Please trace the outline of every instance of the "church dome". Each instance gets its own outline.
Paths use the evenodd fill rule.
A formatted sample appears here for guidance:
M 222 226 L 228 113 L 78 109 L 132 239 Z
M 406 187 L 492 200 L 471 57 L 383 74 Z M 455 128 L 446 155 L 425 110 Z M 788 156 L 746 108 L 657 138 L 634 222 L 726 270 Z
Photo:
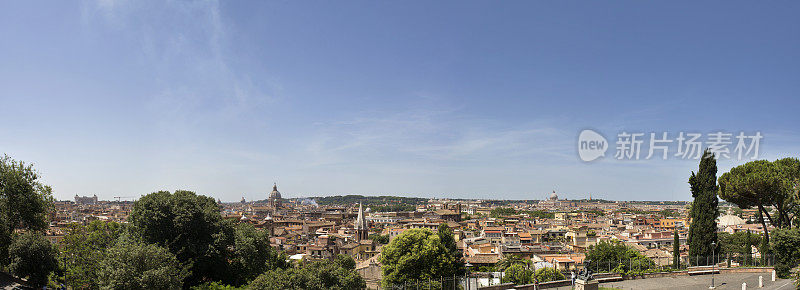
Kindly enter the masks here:
M 549 200 L 558 200 L 558 196 L 554 190 L 550 195 L 549 198 Z
M 279 199 L 281 198 L 281 194 L 280 193 L 277 189 L 277 187 L 276 182 L 273 187 L 273 189 L 269 196 L 270 199 Z
M 723 227 L 739 225 L 746 224 L 746 222 L 741 218 L 735 215 L 733 215 L 732 209 L 728 208 L 726 215 L 724 215 L 718 218 L 718 225 L 719 227 Z

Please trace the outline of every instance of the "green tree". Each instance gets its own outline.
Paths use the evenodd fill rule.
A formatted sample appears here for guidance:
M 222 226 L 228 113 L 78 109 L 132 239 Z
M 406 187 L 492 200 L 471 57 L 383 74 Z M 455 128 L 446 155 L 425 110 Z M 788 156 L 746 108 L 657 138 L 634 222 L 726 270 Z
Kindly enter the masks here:
M 441 223 L 437 230 L 437 234 L 439 237 L 441 242 L 449 252 L 449 256 L 454 260 L 454 265 L 444 269 L 447 270 L 443 274 L 448 277 L 452 275 L 456 275 L 459 276 L 464 273 L 464 264 L 462 251 L 458 249 L 457 244 L 455 240 L 453 230 L 444 223 Z
M 501 271 L 502 271 L 516 264 L 521 264 L 525 266 L 528 266 L 530 260 L 527 260 L 518 255 L 511 254 L 507 254 L 509 255 L 506 255 L 496 263 L 497 268 Z
M 496 218 L 512 215 L 516 214 L 518 212 L 514 209 L 509 207 L 494 207 L 490 212 L 490 216 Z
M 13 231 L 18 228 L 35 231 L 46 229 L 48 224 L 47 214 L 52 208 L 52 191 L 50 187 L 39 183 L 40 177 L 31 164 L 27 164 L 21 161 L 12 160 L 7 154 L 0 158 L 0 265 L 5 265 L 9 262 L 8 248 L 13 239 Z
M 771 248 L 776 257 L 775 269 L 778 275 L 782 278 L 788 278 L 790 270 L 795 267 L 800 263 L 800 229 L 796 228 L 789 229 L 777 229 L 773 231 L 773 237 L 770 243 Z
M 241 285 L 247 283 L 266 271 L 276 268 L 284 268 L 288 266 L 285 262 L 286 258 L 283 254 L 278 252 L 270 246 L 268 232 L 256 230 L 254 226 L 248 223 L 242 223 L 235 226 L 235 240 L 231 262 L 232 272 L 237 277 L 234 285 Z
M 619 241 L 602 241 L 597 244 L 589 247 L 586 254 L 586 260 L 591 261 L 588 266 L 593 272 L 598 272 L 602 269 L 615 268 L 617 272 L 627 272 L 633 270 L 645 270 L 655 267 L 653 261 L 632 248 L 627 246 Z
M 769 257 L 771 256 L 772 252 L 769 242 L 766 238 L 761 238 L 761 245 L 759 246 L 759 250 L 761 254 L 761 264 L 762 266 L 766 266 L 768 265 Z
M 692 195 L 694 199 L 690 213 L 691 223 L 689 230 L 688 242 L 689 248 L 689 256 L 712 256 L 712 243 L 717 243 L 717 222 L 716 222 L 718 207 L 716 174 L 717 169 L 715 156 L 707 149 L 704 153 L 699 166 L 697 174 L 692 172 L 689 182 Z M 699 259 L 700 264 L 705 264 L 706 259 Z
M 546 282 L 551 281 L 564 280 L 565 276 L 561 272 L 554 268 L 545 267 L 535 271 L 534 276 L 538 282 Z
M 719 234 L 720 251 L 719 255 L 727 255 L 729 254 L 738 259 L 746 265 L 752 265 L 752 247 L 761 245 L 761 235 L 751 233 L 748 231 L 746 232 L 737 232 L 733 234 L 723 233 L 725 232 Z
M 678 229 L 675 229 L 673 235 L 673 267 L 677 269 L 680 268 L 680 245 L 679 234 L 677 230 Z
M 735 204 L 744 209 L 755 207 L 759 209 L 759 216 L 765 231 L 765 238 L 769 241 L 769 235 L 764 217 L 777 228 L 790 227 L 791 223 L 798 211 L 798 180 L 800 180 L 800 161 L 795 158 L 786 158 L 771 162 L 764 160 L 753 161 L 733 168 L 728 172 L 723 174 L 719 180 L 719 195 L 722 199 Z M 776 212 L 771 214 L 767 207 L 775 208 Z
M 504 273 L 502 281 L 505 283 L 513 283 L 516 285 L 532 284 L 534 276 L 534 272 L 521 263 L 516 263 L 507 267 L 506 267 Z
M 10 260 L 9 270 L 13 274 L 19 277 L 28 279 L 28 282 L 34 286 L 42 286 L 47 284 L 49 274 L 58 268 L 58 263 L 56 259 L 56 251 L 49 241 L 37 232 L 26 232 L 16 237 L 9 248 Z
M 188 275 L 188 271 L 182 267 L 176 257 L 165 248 L 152 244 L 146 244 L 127 237 L 122 237 L 114 246 L 110 247 L 100 265 L 98 275 L 99 285 L 103 289 L 182 289 L 183 281 Z
M 245 286 L 241 287 L 237 287 L 224 284 L 217 282 L 207 282 L 202 284 L 191 287 L 190 289 L 195 290 L 244 290 L 249 289 Z
M 219 207 L 213 197 L 199 196 L 189 191 L 177 191 L 173 194 L 166 191 L 160 191 L 146 195 L 136 202 L 130 215 L 129 221 L 145 243 L 154 243 L 166 248 L 184 265 L 190 265 L 191 276 L 185 281 L 189 285 L 196 285 L 205 281 L 223 281 L 231 285 L 235 276 L 230 273 L 228 264 L 229 250 L 234 244 L 234 228 L 232 224 L 223 220 Z
M 387 288 L 409 281 L 436 279 L 443 277 L 449 277 L 461 271 L 459 261 L 461 257 L 456 257 L 442 241 L 439 235 L 428 229 L 411 229 L 395 237 L 388 245 L 384 246 L 380 257 L 380 261 L 382 266 L 383 282 Z
M 98 278 L 97 274 L 99 270 L 101 260 L 103 259 L 106 249 L 115 243 L 123 231 L 123 227 L 119 224 L 113 222 L 93 221 L 87 225 L 74 224 L 69 225 L 66 229 L 66 233 L 63 238 L 59 243 L 61 247 L 61 255 L 65 272 L 65 284 L 75 289 L 99 289 Z
M 389 235 L 388 234 L 384 235 L 376 234 L 372 234 L 368 237 L 372 240 L 379 244 L 388 244 L 390 239 Z
M 294 267 L 273 269 L 259 276 L 248 285 L 249 289 L 257 290 L 300 289 L 314 290 L 331 289 L 362 289 L 366 287 L 365 281 L 355 270 L 355 262 L 351 257 L 344 255 L 338 255 L 332 262 L 322 261 L 316 261 L 310 262 Z

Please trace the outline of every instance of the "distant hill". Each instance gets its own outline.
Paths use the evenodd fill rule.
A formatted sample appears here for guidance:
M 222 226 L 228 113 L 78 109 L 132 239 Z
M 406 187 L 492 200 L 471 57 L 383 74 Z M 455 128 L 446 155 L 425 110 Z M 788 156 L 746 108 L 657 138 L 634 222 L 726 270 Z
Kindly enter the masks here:
M 429 200 L 426 198 L 407 197 L 387 196 L 374 196 L 352 195 L 346 195 L 342 196 L 336 196 L 314 197 L 311 198 L 320 205 L 351 205 L 361 203 L 366 207 L 370 207 L 374 211 L 384 212 L 389 211 L 412 211 L 416 209 L 416 205 L 425 203 Z

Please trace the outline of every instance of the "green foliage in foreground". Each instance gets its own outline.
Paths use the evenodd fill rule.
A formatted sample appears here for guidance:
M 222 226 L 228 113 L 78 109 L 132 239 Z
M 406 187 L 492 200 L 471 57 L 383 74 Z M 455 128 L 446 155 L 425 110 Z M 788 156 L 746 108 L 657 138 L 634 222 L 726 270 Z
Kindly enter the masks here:
M 451 251 L 451 247 L 442 241 L 442 236 L 428 229 L 411 229 L 396 237 L 387 245 L 383 247 L 380 261 L 382 266 L 383 282 L 385 287 L 389 288 L 393 285 L 400 285 L 406 282 L 431 279 L 437 280 L 443 277 L 449 277 L 460 274 L 463 269 L 460 256 Z
M 37 232 L 26 232 L 16 237 L 9 248 L 9 253 L 11 262 L 9 266 L 10 272 L 18 277 L 27 278 L 29 283 L 35 286 L 42 286 L 47 284 L 49 274 L 53 271 L 57 269 L 58 265 L 56 258 L 56 251 L 49 241 Z
M 73 224 L 66 228 L 66 233 L 63 238 L 59 243 L 61 250 L 60 255 L 63 262 L 65 285 L 77 289 L 98 289 L 99 287 L 97 275 L 100 269 L 100 261 L 104 258 L 106 249 L 113 245 L 123 231 L 123 225 L 113 222 L 93 221 L 87 225 Z
M 213 198 L 197 195 L 191 191 L 178 191 L 174 193 L 163 191 L 152 193 L 143 197 L 136 202 L 130 215 L 129 220 L 135 231 L 145 243 L 159 245 L 166 248 L 177 257 L 182 264 L 190 266 L 191 275 L 187 281 L 189 285 L 196 285 L 204 281 L 223 281 L 231 284 L 233 276 L 228 265 L 229 249 L 234 245 L 234 228 L 231 224 L 223 220 L 219 207 Z
M 366 287 L 365 281 L 355 270 L 355 262 L 351 257 L 344 255 L 338 255 L 333 262 L 327 261 L 316 261 L 304 263 L 298 266 L 284 269 L 275 269 L 267 272 L 259 276 L 248 285 L 248 289 L 259 290 L 300 289 L 316 290 L 329 289 L 362 289 Z
M 761 245 L 762 236 L 748 232 L 738 232 L 731 234 L 724 232 L 718 234 L 720 246 L 720 250 L 719 255 L 730 255 L 734 257 L 743 257 L 745 265 L 753 265 L 752 256 L 752 247 Z
M 776 258 L 775 270 L 780 278 L 789 278 L 790 274 L 790 269 L 797 267 L 800 262 L 800 229 L 796 228 L 789 229 L 777 229 L 772 232 L 771 247 Z
M 121 238 L 114 246 L 109 248 L 100 264 L 98 275 L 101 288 L 106 289 L 180 289 L 183 285 L 183 281 L 188 275 L 188 271 L 182 267 L 176 257 L 165 248 L 152 244 L 146 244 L 126 238 Z
M 284 268 L 288 267 L 285 255 L 272 248 L 269 241 L 269 236 L 267 232 L 256 230 L 253 225 L 248 223 L 236 225 L 233 251 L 230 263 L 232 272 L 236 274 L 234 283 L 237 285 L 245 284 L 254 279 L 259 275 L 274 268 Z
M 565 277 L 561 272 L 554 268 L 543 268 L 536 270 L 534 274 L 535 277 L 538 282 L 545 282 L 552 281 L 563 280 L 566 278 Z
M 50 187 L 40 183 L 40 176 L 32 166 L 21 161 L 14 160 L 4 154 L 0 159 L 0 266 L 6 266 L 10 262 L 8 250 L 13 240 L 14 229 L 22 229 L 34 231 L 46 230 L 48 223 L 46 216 L 52 206 L 52 191 Z
M 510 282 L 516 285 L 521 285 L 530 284 L 535 281 L 544 282 L 562 280 L 566 279 L 563 273 L 554 268 L 541 268 L 535 271 L 529 269 L 524 264 L 516 263 L 507 268 L 502 281 L 506 283 Z
M 526 267 L 524 264 L 518 263 L 513 264 L 513 265 L 506 267 L 505 272 L 502 281 L 504 283 L 513 283 L 516 285 L 523 285 L 532 283 L 534 276 L 534 272 Z
M 642 270 L 655 268 L 655 263 L 651 260 L 634 249 L 618 241 L 607 242 L 602 240 L 601 242 L 588 248 L 585 259 L 591 261 L 588 267 L 595 272 L 599 272 L 603 269 L 607 270 L 610 264 L 613 272 L 622 273 L 626 273 L 633 270 Z

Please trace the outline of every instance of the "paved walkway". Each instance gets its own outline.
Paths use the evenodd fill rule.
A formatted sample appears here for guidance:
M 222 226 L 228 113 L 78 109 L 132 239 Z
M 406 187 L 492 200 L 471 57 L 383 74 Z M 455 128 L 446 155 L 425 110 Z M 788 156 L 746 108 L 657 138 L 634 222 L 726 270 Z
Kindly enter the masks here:
M 679 289 L 683 290 L 694 289 L 708 289 L 711 283 L 711 275 L 698 275 L 694 276 L 684 276 L 655 278 L 631 280 L 605 283 L 600 284 L 601 287 L 624 289 Z M 716 289 L 741 289 L 742 283 L 747 283 L 747 289 L 768 289 L 772 290 L 776 289 L 789 290 L 795 289 L 792 280 L 778 279 L 774 282 L 771 281 L 771 273 L 730 273 L 726 274 L 718 274 L 714 275 Z M 764 276 L 764 288 L 758 288 L 758 276 Z M 571 289 L 570 287 L 562 287 L 557 289 L 562 290 Z

